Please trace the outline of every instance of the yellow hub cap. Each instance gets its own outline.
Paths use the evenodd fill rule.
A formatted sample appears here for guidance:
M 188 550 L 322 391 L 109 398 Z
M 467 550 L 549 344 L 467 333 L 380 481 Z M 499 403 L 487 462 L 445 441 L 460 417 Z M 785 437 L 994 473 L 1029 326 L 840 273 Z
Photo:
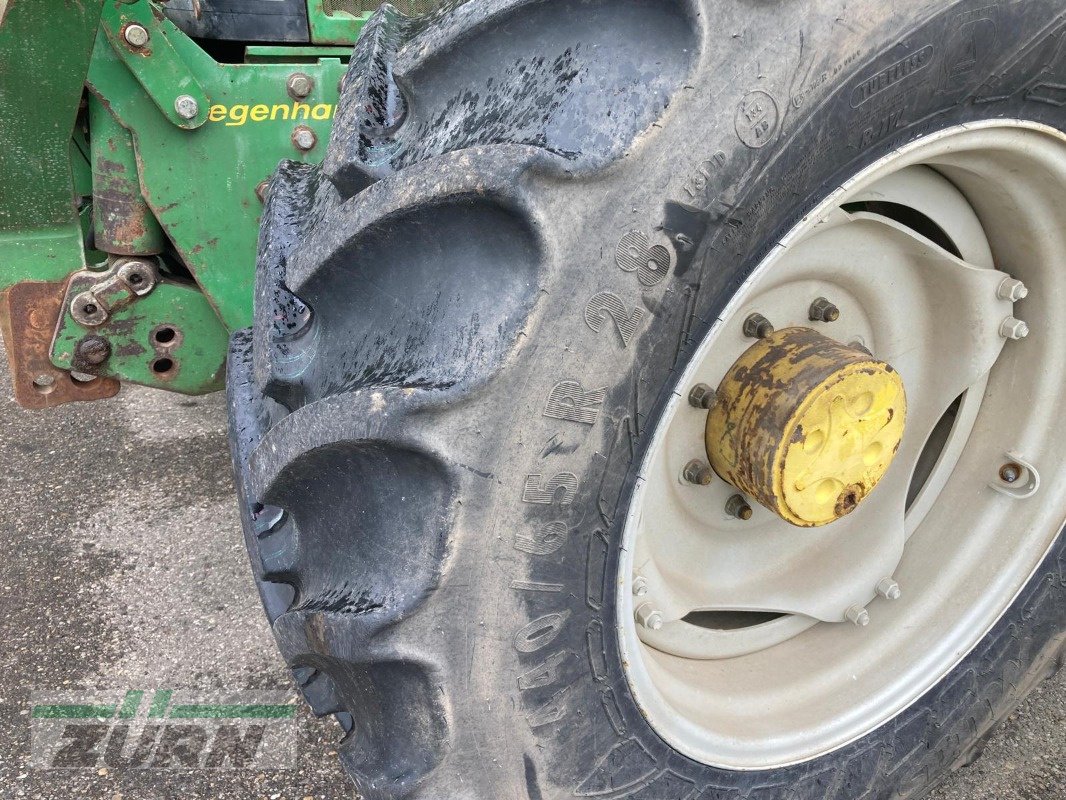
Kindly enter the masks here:
M 805 527 L 825 525 L 853 511 L 873 489 L 887 471 L 899 447 L 905 426 L 906 400 L 902 381 L 894 368 L 859 349 L 843 345 L 808 328 L 796 327 L 777 331 L 751 346 L 731 367 L 719 387 L 706 425 L 706 445 L 711 466 L 719 476 L 788 522 Z

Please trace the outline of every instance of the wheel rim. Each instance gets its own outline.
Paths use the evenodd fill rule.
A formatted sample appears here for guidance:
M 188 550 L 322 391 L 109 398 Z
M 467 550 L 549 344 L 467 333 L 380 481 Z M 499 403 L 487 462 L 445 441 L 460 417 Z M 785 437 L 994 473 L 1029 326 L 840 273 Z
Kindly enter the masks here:
M 1059 398 L 1066 394 L 1066 367 L 1055 348 L 1066 332 L 1059 308 L 1066 295 L 1066 136 L 1025 121 L 1000 121 L 945 130 L 911 144 L 868 168 L 831 195 L 781 242 L 739 290 L 698 350 L 657 427 L 639 474 L 623 537 L 618 608 L 623 657 L 631 687 L 650 724 L 676 749 L 704 763 L 732 769 L 765 769 L 809 760 L 860 738 L 904 709 L 949 672 L 984 636 L 1026 583 L 1063 524 L 1061 493 L 1066 477 L 1055 448 L 1066 436 Z M 709 458 L 701 445 L 707 412 L 693 407 L 687 396 L 698 383 L 715 387 L 753 340 L 744 336 L 743 321 L 757 312 L 779 328 L 796 325 L 866 348 L 899 371 L 907 391 L 908 420 L 898 455 L 880 484 L 853 513 L 821 528 L 794 528 L 716 476 L 707 487 L 684 479 L 686 464 Z M 810 322 L 809 305 L 827 297 L 841 312 L 835 322 Z M 1024 281 L 1029 296 L 1015 302 L 1007 276 Z M 1007 318 L 1025 319 L 1032 335 L 1011 340 L 1022 331 Z M 753 510 L 749 520 L 730 515 L 746 505 Z

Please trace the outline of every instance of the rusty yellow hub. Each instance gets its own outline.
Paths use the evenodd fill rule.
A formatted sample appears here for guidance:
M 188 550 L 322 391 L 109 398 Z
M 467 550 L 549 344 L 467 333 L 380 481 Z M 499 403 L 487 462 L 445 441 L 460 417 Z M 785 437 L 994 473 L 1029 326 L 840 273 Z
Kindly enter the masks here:
M 904 431 L 906 402 L 902 379 L 892 367 L 863 351 L 834 341 L 809 328 L 795 327 L 779 330 L 756 342 L 734 363 L 720 385 L 706 425 L 706 443 L 710 464 L 718 475 L 790 523 L 806 527 L 826 525 L 854 510 L 884 476 L 898 449 Z

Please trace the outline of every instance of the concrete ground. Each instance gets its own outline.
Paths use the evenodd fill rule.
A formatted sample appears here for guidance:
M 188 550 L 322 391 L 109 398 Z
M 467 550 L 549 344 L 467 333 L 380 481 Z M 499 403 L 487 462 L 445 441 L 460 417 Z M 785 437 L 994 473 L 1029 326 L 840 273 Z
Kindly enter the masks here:
M 44 770 L 31 767 L 29 693 L 33 689 L 291 689 L 289 676 L 277 655 L 248 572 L 231 483 L 223 396 L 188 398 L 135 388 L 100 403 L 67 406 L 48 412 L 24 412 L 14 404 L 5 368 L 0 384 L 0 520 L 5 563 L 0 588 L 0 797 L 63 800 L 80 797 L 113 800 L 260 798 L 295 800 L 354 797 L 330 749 L 340 730 L 330 721 L 316 721 L 300 708 L 297 768 L 289 770 L 244 769 L 222 770 L 112 769 Z M 937 800 L 1049 800 L 1066 797 L 1066 673 L 1040 688 L 999 730 L 976 765 L 953 776 L 931 796 Z

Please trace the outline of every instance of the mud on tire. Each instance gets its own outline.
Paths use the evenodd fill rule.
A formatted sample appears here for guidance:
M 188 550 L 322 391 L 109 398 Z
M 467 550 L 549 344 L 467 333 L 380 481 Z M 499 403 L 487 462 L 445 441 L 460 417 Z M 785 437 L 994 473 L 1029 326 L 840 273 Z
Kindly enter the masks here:
M 745 0 L 481 0 L 419 22 L 382 7 L 357 45 L 324 166 L 283 163 L 271 184 L 261 235 L 254 329 L 233 336 L 229 372 L 233 449 L 253 570 L 281 650 L 315 713 L 335 716 L 343 731 L 340 756 L 366 800 L 602 797 L 689 800 L 918 797 L 946 770 L 973 758 L 988 730 L 1061 658 L 1066 600 L 1066 558 L 1061 537 L 1004 618 L 938 687 L 869 736 L 816 760 L 769 772 L 731 772 L 696 763 L 674 751 L 650 729 L 634 702 L 620 664 L 615 615 L 619 534 L 647 437 L 695 347 L 742 281 L 785 231 L 841 180 L 905 143 L 948 126 L 1005 115 L 1066 129 L 1066 14 L 1057 0 L 990 5 L 986 2 L 749 2 Z

